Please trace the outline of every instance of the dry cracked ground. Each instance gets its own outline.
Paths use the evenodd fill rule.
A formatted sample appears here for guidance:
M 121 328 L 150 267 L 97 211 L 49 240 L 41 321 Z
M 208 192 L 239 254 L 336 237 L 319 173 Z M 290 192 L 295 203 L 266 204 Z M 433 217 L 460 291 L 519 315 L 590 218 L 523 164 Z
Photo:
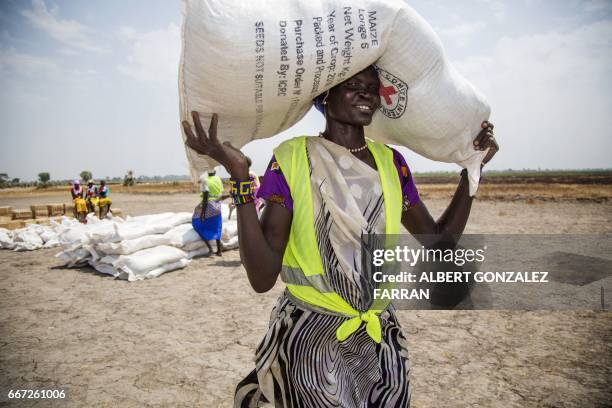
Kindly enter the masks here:
M 22 400 L 8 403 L 3 395 L 1 406 L 93 406 L 126 407 L 170 406 L 231 407 L 234 385 L 253 368 L 254 350 L 265 332 L 270 309 L 282 290 L 280 282 L 270 293 L 258 295 L 250 289 L 236 251 L 225 253 L 222 258 L 197 259 L 186 268 L 148 281 L 130 283 L 99 275 L 88 268 L 64 269 L 54 257 L 56 248 L 26 253 L 0 251 L 0 389 L 4 394 L 10 389 L 66 389 L 69 397 L 63 401 Z M 411 380 L 414 387 L 413 408 L 464 407 L 607 407 L 612 400 L 612 313 L 586 310 L 566 312 L 470 311 L 399 311 L 398 315 L 409 342 L 411 361 Z M 612 233 L 612 203 L 547 202 L 540 203 L 477 201 L 467 230 L 482 233 Z M 195 196 L 185 194 L 144 196 L 117 194 L 114 202 L 130 214 L 190 210 Z M 439 214 L 447 201 L 433 198 L 427 202 L 433 214 Z M 27 204 L 4 199 L 0 205 Z

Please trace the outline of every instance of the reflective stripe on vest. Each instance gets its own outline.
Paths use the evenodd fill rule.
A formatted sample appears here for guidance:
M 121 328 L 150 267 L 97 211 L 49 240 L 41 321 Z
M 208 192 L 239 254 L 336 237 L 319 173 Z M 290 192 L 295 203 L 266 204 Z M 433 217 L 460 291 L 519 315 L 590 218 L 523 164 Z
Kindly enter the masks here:
M 378 315 L 384 310 L 380 309 L 371 309 L 364 313 L 360 313 L 329 287 L 324 277 L 325 273 L 316 238 L 309 163 L 306 150 L 306 136 L 302 136 L 284 142 L 274 150 L 274 155 L 288 183 L 293 200 L 293 218 L 289 238 L 283 259 L 282 278 L 292 296 L 303 302 L 351 318 L 338 327 L 336 334 L 338 340 L 343 341 L 358 329 L 362 322 L 366 322 L 366 332 L 379 344 L 381 340 L 381 329 Z M 393 160 L 393 153 L 387 146 L 367 139 L 368 147 L 375 160 L 383 192 L 386 222 L 386 234 L 398 234 L 400 230 L 402 203 L 401 188 Z

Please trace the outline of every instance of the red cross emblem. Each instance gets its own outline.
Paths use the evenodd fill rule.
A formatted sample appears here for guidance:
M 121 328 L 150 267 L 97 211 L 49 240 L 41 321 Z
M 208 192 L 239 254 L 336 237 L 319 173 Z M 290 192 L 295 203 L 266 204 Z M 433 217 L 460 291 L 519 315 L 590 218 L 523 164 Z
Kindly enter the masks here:
M 385 87 L 381 82 L 380 86 L 379 91 L 380 96 L 384 98 L 385 102 L 387 105 L 391 105 L 392 103 L 390 96 L 398 93 L 396 89 L 393 85 Z
M 381 82 L 379 88 L 379 93 L 381 101 L 380 111 L 387 117 L 393 119 L 398 119 L 403 115 L 407 108 L 408 90 L 408 84 L 392 74 L 382 69 L 378 68 L 379 77 Z M 381 102 L 384 98 L 384 103 Z

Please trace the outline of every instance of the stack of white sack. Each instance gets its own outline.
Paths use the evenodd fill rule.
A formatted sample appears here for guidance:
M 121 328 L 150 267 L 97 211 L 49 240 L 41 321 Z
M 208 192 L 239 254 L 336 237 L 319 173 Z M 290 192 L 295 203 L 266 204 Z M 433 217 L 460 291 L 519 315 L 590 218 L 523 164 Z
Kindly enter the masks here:
M 88 218 L 88 224 L 81 224 L 59 234 L 59 240 L 64 250 L 56 255 L 69 267 L 89 265 L 101 273 L 108 274 L 116 278 L 134 281 L 156 277 L 167 272 L 185 267 L 195 257 L 207 255 L 209 251 L 205 243 L 191 225 L 192 213 L 165 213 L 133 217 L 128 217 L 125 221 L 119 218 L 100 220 L 94 217 Z M 227 221 L 228 208 L 224 204 L 223 215 L 224 221 L 222 239 L 225 248 L 230 250 L 238 247 L 236 220 Z
M 0 248 L 5 249 L 10 249 L 16 251 L 29 251 L 44 248 L 52 248 L 60 245 L 59 234 L 64 231 L 73 227 L 79 223 L 75 220 L 67 217 L 62 217 L 59 222 L 53 220 L 49 226 L 34 224 L 28 224 L 26 227 L 14 230 L 8 230 L 0 227 Z
M 179 71 L 179 87 L 181 119 L 191 121 L 190 111 L 198 111 L 203 121 L 208 121 L 214 112 L 219 114 L 218 133 L 221 141 L 230 141 L 238 149 L 254 139 L 269 138 L 290 127 L 301 119 L 311 107 L 313 98 L 352 76 L 372 64 L 376 64 L 381 82 L 381 107 L 366 130 L 366 136 L 378 141 L 404 146 L 432 160 L 457 163 L 468 170 L 471 196 L 475 194 L 480 176 L 480 164 L 486 153 L 474 149 L 472 142 L 480 131 L 482 122 L 490 117 L 490 108 L 484 97 L 454 69 L 445 56 L 441 42 L 429 24 L 403 0 L 328 0 L 300 2 L 271 0 L 183 0 L 182 53 Z M 186 147 L 193 176 L 197 177 L 214 163 Z

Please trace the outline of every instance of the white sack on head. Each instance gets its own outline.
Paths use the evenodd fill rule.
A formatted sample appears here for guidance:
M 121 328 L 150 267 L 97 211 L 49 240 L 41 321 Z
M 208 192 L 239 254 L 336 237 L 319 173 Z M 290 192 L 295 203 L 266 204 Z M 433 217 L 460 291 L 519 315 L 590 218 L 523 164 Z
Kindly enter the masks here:
M 311 107 L 313 98 L 376 62 L 381 82 L 381 108 L 365 131 L 368 137 L 383 142 L 405 146 L 424 156 L 437 161 L 455 162 L 468 169 L 471 195 L 476 192 L 481 162 L 486 153 L 474 149 L 472 142 L 481 129 L 481 123 L 489 118 L 490 109 L 484 98 L 467 80 L 457 73 L 446 59 L 439 39 L 430 26 L 405 2 L 397 0 L 354 0 L 349 3 L 336 0 L 300 2 L 260 0 L 183 0 L 182 54 L 179 73 L 179 87 L 181 119 L 191 121 L 190 111 L 199 111 L 206 128 L 213 112 L 219 114 L 218 134 L 222 141 L 230 141 L 238 148 L 255 139 L 272 137 L 299 121 Z M 186 147 L 194 180 L 213 163 Z

